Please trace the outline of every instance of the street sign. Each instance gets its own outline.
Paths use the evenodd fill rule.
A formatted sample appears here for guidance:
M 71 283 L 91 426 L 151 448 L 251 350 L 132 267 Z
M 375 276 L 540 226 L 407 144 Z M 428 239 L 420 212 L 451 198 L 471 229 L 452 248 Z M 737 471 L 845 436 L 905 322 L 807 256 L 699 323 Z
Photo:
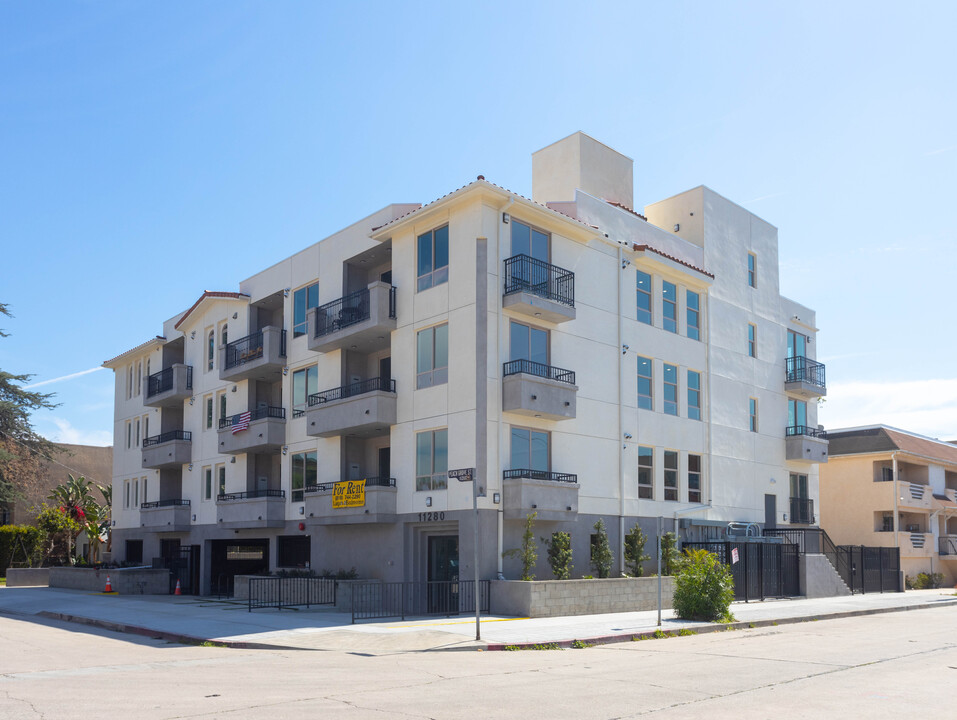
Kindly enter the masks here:
M 473 480 L 474 468 L 466 468 L 462 469 L 448 470 L 448 479 L 456 479 L 462 482 L 470 482 Z

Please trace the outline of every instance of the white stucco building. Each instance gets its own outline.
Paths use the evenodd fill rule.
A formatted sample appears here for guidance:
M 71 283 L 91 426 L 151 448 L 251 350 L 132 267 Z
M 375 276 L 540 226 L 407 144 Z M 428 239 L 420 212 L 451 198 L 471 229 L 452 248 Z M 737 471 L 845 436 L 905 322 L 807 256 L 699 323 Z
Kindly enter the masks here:
M 117 556 L 144 560 L 190 547 L 203 591 L 234 573 L 308 565 L 316 570 L 356 567 L 361 576 L 393 580 L 441 579 L 472 571 L 472 491 L 469 485 L 446 480 L 446 469 L 474 467 L 487 496 L 480 498 L 480 575 L 516 577 L 516 561 L 502 558 L 502 551 L 518 546 L 525 515 L 538 512 L 537 536 L 563 528 L 572 534 L 575 575 L 587 574 L 592 525 L 603 517 L 621 570 L 621 536 L 640 521 L 649 533 L 659 515 L 690 539 L 717 535 L 731 521 L 803 526 L 816 524 L 817 464 L 827 460 L 827 439 L 817 426 L 816 399 L 825 393 L 824 367 L 815 362 L 815 312 L 779 295 L 777 229 L 704 186 L 633 211 L 632 160 L 579 132 L 533 154 L 533 199 L 522 197 L 481 177 L 428 205 L 391 205 L 240 283 L 238 292 L 205 292 L 192 308 L 165 321 L 160 336 L 105 363 L 115 371 L 114 546 Z M 364 497 L 352 507 L 333 507 L 334 482 L 365 479 Z M 542 552 L 537 575 L 550 577 Z

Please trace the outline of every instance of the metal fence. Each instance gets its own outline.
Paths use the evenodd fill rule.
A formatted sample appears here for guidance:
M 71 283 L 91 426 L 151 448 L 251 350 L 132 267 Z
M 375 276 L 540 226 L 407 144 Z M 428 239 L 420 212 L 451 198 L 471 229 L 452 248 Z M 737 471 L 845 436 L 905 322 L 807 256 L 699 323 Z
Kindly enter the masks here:
M 789 543 L 714 541 L 708 542 L 682 542 L 682 549 L 702 548 L 716 554 L 723 564 L 730 566 L 734 580 L 736 600 L 763 600 L 767 598 L 792 597 L 800 594 L 798 559 L 799 553 L 796 545 Z M 737 563 L 733 560 L 737 549 Z
M 170 367 L 149 376 L 147 384 L 147 396 L 148 398 L 163 392 L 169 391 L 173 388 L 174 380 L 174 368 Z M 192 366 L 186 366 L 187 377 L 186 380 L 186 389 L 192 389 Z
M 573 272 L 523 254 L 519 254 L 505 260 L 505 295 L 523 291 L 573 307 L 575 303 L 575 278 Z
M 331 578 L 309 577 L 251 577 L 249 583 L 248 610 L 263 608 L 274 608 L 281 609 L 285 607 L 335 605 L 337 580 Z
M 567 383 L 574 385 L 576 378 L 575 372 L 524 359 L 519 359 L 504 363 L 503 368 L 503 376 L 507 376 L 520 373 L 523 373 Z
M 525 468 L 526 469 L 511 469 L 503 471 L 503 479 L 521 478 L 559 482 L 577 483 L 577 474 L 571 474 L 537 470 Z
M 340 387 L 315 393 L 308 396 L 308 406 L 313 407 L 320 404 L 356 396 L 376 391 L 383 391 L 391 393 L 396 393 L 395 379 L 376 377 L 370 379 L 362 380 Z
M 154 436 L 144 438 L 143 443 L 143 448 L 146 448 L 172 441 L 178 440 L 191 441 L 191 432 L 182 430 L 173 430 Z
M 895 547 L 839 546 L 837 550 L 849 568 L 848 578 L 844 578 L 852 593 L 897 592 L 901 591 L 900 582 L 900 549 Z
M 402 619 L 411 616 L 449 616 L 475 612 L 475 581 L 459 580 L 455 581 L 360 583 L 352 583 L 352 621 L 398 617 Z M 479 582 L 479 612 L 489 612 L 490 583 L 487 579 Z
M 820 387 L 826 387 L 825 378 L 825 365 L 818 362 L 802 356 L 796 357 L 788 357 L 786 360 L 786 382 L 803 382 Z

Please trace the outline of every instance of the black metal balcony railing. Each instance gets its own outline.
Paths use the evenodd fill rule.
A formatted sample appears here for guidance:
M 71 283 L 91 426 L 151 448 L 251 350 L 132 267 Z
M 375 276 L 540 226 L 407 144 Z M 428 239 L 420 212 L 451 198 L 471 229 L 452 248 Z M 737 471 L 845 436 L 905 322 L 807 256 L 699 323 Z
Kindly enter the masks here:
M 823 388 L 826 387 L 825 378 L 825 365 L 821 363 L 803 356 L 789 357 L 786 360 L 786 383 L 799 382 L 805 382 L 815 386 Z
M 182 430 L 173 430 L 154 436 L 144 438 L 143 443 L 143 448 L 146 448 L 177 440 L 191 441 L 191 432 Z
M 515 469 L 505 470 L 503 474 L 503 479 L 518 478 L 524 478 L 557 482 L 577 483 L 577 474 L 572 474 L 560 473 L 548 471 L 535 470 L 527 469 Z
M 170 367 L 149 376 L 147 384 L 147 398 L 171 390 L 174 382 L 174 369 Z M 186 389 L 192 389 L 192 366 L 186 366 L 187 375 L 186 382 Z
M 541 297 L 574 307 L 574 273 L 521 253 L 505 260 L 505 295 L 525 291 Z
M 360 381 L 344 386 L 316 393 L 308 396 L 308 406 L 312 407 L 321 404 L 360 395 L 371 392 L 380 390 L 392 393 L 396 392 L 395 379 L 376 378 Z
M 365 479 L 365 487 L 396 487 L 396 479 L 389 477 L 367 477 L 368 478 L 359 478 L 359 480 Z M 308 485 L 304 487 L 304 492 L 309 493 L 328 492 L 332 491 L 335 482 L 331 482 L 312 485 Z
M 230 369 L 263 357 L 264 353 L 264 334 L 261 330 L 227 344 L 225 350 L 225 368 Z M 283 328 L 280 337 L 280 357 L 286 357 L 286 332 Z
M 795 497 L 790 497 L 790 522 L 798 524 L 813 524 L 815 521 L 813 500 L 809 498 Z
M 177 498 L 175 499 L 168 499 L 150 502 L 144 502 L 140 504 L 140 510 L 147 509 L 167 507 L 186 506 L 190 506 L 190 499 Z
M 576 377 L 575 372 L 524 359 L 519 359 L 504 363 L 503 370 L 503 376 L 507 376 L 515 374 L 523 373 L 554 380 L 574 385 Z
M 944 555 L 953 556 L 957 555 L 957 539 L 951 537 L 943 536 L 939 538 L 939 554 Z
M 315 337 L 321 337 L 338 331 L 369 319 L 371 315 L 370 288 L 365 288 L 320 306 L 316 310 Z M 392 286 L 389 293 L 389 318 L 396 318 L 396 288 Z
M 250 412 L 250 422 L 264 418 L 285 419 L 285 408 L 269 406 L 258 408 Z M 228 428 L 239 423 L 242 413 L 219 419 L 219 430 Z
M 798 425 L 794 426 L 790 426 L 786 428 L 786 437 L 801 436 L 806 436 L 827 440 L 827 433 L 823 430 L 804 425 Z
M 266 498 L 274 497 L 281 498 L 285 498 L 285 490 L 279 489 L 261 489 L 234 493 L 222 493 L 217 496 L 217 502 L 224 502 L 247 499 Z

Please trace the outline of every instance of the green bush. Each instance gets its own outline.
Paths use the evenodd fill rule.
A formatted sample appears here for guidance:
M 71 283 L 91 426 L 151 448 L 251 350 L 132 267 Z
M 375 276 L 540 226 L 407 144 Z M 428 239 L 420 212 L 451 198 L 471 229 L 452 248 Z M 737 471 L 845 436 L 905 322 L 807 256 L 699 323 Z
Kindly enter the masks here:
M 598 578 L 607 578 L 610 574 L 613 558 L 607 533 L 603 521 L 600 517 L 594 526 L 595 533 L 592 537 L 591 550 L 591 565 L 595 572 Z
M 729 567 L 721 563 L 716 555 L 703 549 L 690 549 L 677 563 L 677 571 L 673 599 L 673 607 L 677 618 L 689 620 L 731 622 L 734 618 L 730 611 L 730 605 L 734 598 L 734 586 L 732 573 Z
M 546 545 L 549 565 L 556 580 L 568 580 L 573 569 L 572 561 L 572 553 L 570 541 L 570 533 L 557 531 L 552 533 L 550 540 L 542 537 L 542 542 Z
M 927 573 L 921 572 L 915 578 L 905 577 L 905 587 L 909 589 L 936 589 L 941 587 L 945 577 L 940 573 Z
M 634 577 L 641 577 L 643 574 L 643 563 L 651 558 L 643 552 L 647 539 L 637 523 L 626 535 L 624 541 L 624 556 L 626 564 L 629 570 Z
M 28 526 L 5 525 L 0 527 L 0 575 L 5 577 L 7 568 L 11 566 L 32 566 L 39 565 L 43 556 L 43 533 L 35 527 Z
M 661 572 L 663 576 L 670 576 L 676 573 L 680 557 L 676 547 L 677 541 L 675 533 L 668 532 L 661 536 Z

